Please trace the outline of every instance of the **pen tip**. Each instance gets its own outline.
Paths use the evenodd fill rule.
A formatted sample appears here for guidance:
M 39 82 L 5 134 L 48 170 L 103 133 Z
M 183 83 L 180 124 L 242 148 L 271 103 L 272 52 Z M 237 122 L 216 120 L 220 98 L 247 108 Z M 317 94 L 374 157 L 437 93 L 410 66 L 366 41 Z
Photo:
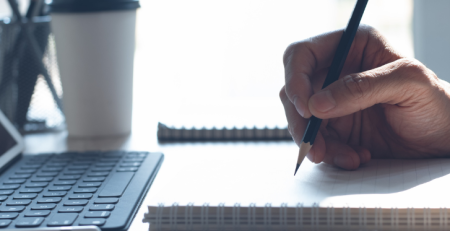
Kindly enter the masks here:
M 296 164 L 296 168 L 294 174 L 295 177 L 296 173 L 298 170 L 300 166 L 300 164 Z

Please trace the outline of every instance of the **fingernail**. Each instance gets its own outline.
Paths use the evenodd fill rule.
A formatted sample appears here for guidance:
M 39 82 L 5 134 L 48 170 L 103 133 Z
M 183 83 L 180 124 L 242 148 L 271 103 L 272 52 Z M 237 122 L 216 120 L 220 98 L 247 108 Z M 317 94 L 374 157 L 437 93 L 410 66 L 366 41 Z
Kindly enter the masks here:
M 333 159 L 333 163 L 337 166 L 343 168 L 349 168 L 347 167 L 353 165 L 352 161 L 353 161 L 349 156 L 345 155 L 336 155 Z
M 305 106 L 301 104 L 300 100 L 298 100 L 298 96 L 295 96 L 294 100 L 294 104 L 297 111 L 303 118 L 304 116 L 305 110 Z
M 330 91 L 328 90 L 324 90 L 314 94 L 311 98 L 311 103 L 313 107 L 317 110 L 321 112 L 326 112 L 332 109 L 336 106 L 336 102 L 333 97 Z

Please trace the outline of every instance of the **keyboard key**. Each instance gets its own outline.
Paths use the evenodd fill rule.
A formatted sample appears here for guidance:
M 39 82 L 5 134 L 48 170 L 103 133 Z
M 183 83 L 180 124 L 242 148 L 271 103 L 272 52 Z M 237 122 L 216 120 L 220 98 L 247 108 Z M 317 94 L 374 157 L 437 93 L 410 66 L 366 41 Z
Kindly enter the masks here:
M 109 172 L 94 172 L 92 173 L 88 173 L 87 176 L 90 177 L 104 177 L 109 175 Z
M 1 185 L 0 188 L 0 190 L 6 190 L 17 189 L 21 186 L 19 185 Z
M 88 199 L 92 198 L 93 194 L 91 193 L 87 193 L 83 194 L 74 194 L 69 196 L 69 199 Z
M 26 189 L 22 189 L 18 192 L 23 193 L 39 193 L 43 191 L 43 188 L 24 188 Z
M 74 190 L 74 193 L 95 193 L 97 190 L 97 188 L 80 188 L 82 189 L 78 189 Z
M 40 211 L 30 211 L 24 214 L 26 215 L 23 216 L 28 217 L 45 217 L 49 215 L 50 213 L 50 211 L 48 210 L 42 210 Z
M 39 173 L 35 176 L 40 177 L 53 177 L 59 174 L 58 172 L 42 172 L 44 173 Z
M 28 169 L 26 170 L 19 170 L 15 172 L 16 175 L 27 174 L 32 174 L 36 172 L 38 170 L 34 169 Z
M 64 167 L 68 165 L 70 163 L 66 161 L 62 161 L 60 162 L 52 162 L 46 165 L 48 167 Z
M 27 180 L 25 179 L 15 179 L 13 180 L 7 180 L 3 182 L 4 185 L 17 184 L 21 184 L 25 182 Z
M 101 162 L 116 161 L 116 162 L 120 160 L 121 159 L 123 158 L 119 156 L 105 156 L 103 157 L 98 161 Z
M 80 188 L 86 188 L 93 187 L 97 187 L 101 186 L 102 183 L 98 182 L 93 182 L 89 183 L 81 183 L 77 186 Z
M 14 190 L 0 190 L 0 195 L 10 195 L 14 193 Z
M 12 179 L 27 179 L 31 177 L 31 174 L 19 174 L 17 175 L 13 175 L 8 178 Z
M 125 168 L 121 168 L 117 169 L 117 172 L 134 172 L 138 170 L 138 168 L 136 167 L 129 167 Z
M 105 218 L 109 217 L 111 213 L 106 211 L 92 211 L 85 213 L 84 217 L 87 218 Z
M 57 186 L 61 186 L 70 185 L 74 185 L 76 182 L 76 180 L 67 180 L 65 181 L 60 181 L 54 182 L 54 184 L 52 185 Z
M 61 180 L 77 180 L 82 176 L 80 175 L 68 175 L 66 176 L 62 176 L 57 179 Z
M 37 197 L 37 194 L 35 193 L 29 193 L 25 194 L 19 194 L 14 196 L 13 199 L 33 199 Z
M 120 197 L 123 193 L 134 175 L 134 173 L 130 172 L 122 172 L 118 173 L 115 173 L 110 179 L 107 184 L 102 190 L 99 195 L 99 197 Z
M 85 171 L 83 170 L 84 171 L 80 170 L 77 170 L 73 171 L 65 171 L 64 170 L 63 175 L 79 175 L 84 174 Z
M 3 228 L 9 226 L 12 221 L 10 220 L 0 220 L 0 228 Z
M 25 205 L 25 206 L 30 204 L 31 202 L 31 200 L 13 200 L 6 203 L 7 206 L 18 206 Z
M 64 204 L 66 206 L 82 206 L 86 205 L 89 201 L 87 200 L 68 200 L 70 201 L 65 201 Z
M 15 219 L 19 214 L 20 213 L 0 213 L 0 219 Z
M 25 184 L 25 187 L 28 188 L 40 188 L 48 186 L 48 183 L 47 182 L 43 182 L 41 183 L 29 183 Z
M 83 226 L 88 225 L 93 225 L 100 226 L 105 224 L 106 220 L 101 218 L 91 218 L 89 219 L 84 219 L 79 222 L 79 225 Z
M 38 200 L 37 203 L 59 203 L 61 201 L 61 197 L 51 197 L 49 198 L 43 198 Z
M 29 181 L 34 182 L 49 182 L 53 180 L 55 178 L 53 177 L 36 177 L 38 178 L 33 178 Z
M 92 168 L 91 171 L 94 172 L 105 172 L 110 171 L 114 168 L 112 167 L 94 167 L 96 168 Z
M 134 153 L 132 154 L 126 154 L 128 155 L 124 158 L 144 158 L 146 157 L 148 153 Z
M 39 205 L 35 205 L 31 207 L 31 210 L 51 210 L 55 208 L 57 206 L 54 204 L 37 204 Z
M 54 215 L 53 216 L 49 221 L 48 220 L 47 226 L 71 226 L 75 220 L 78 216 L 78 214 L 76 213 L 58 213 Z
M 96 163 L 95 166 L 98 167 L 113 167 L 117 164 L 113 162 L 112 163 L 110 162 L 108 163 Z
M 47 167 L 40 170 L 43 172 L 59 172 L 63 170 L 63 167 Z
M 15 222 L 15 226 L 20 228 L 21 227 L 38 227 L 44 220 L 44 218 L 37 217 L 35 218 L 22 218 L 18 220 Z
M 9 206 L 7 207 L 0 207 L 0 212 L 20 212 L 24 210 L 25 208 L 25 206 Z
M 123 151 L 119 151 L 115 150 L 117 151 L 110 151 L 104 152 L 104 157 L 115 157 L 120 158 L 127 152 Z
M 72 166 L 68 167 L 68 170 L 85 170 L 89 168 L 91 166 L 89 165 L 79 165 L 75 166 Z
M 84 178 L 83 181 L 84 182 L 102 182 L 107 178 L 103 177 L 86 177 L 88 178 Z
M 62 197 L 66 195 L 68 193 L 65 191 L 50 191 L 52 192 L 47 192 L 43 194 L 43 197 Z
M 142 162 L 146 159 L 142 158 L 128 158 L 130 159 L 126 159 L 122 162 L 125 163 L 129 163 L 138 162 Z
M 115 204 L 120 200 L 117 198 L 99 198 L 95 200 L 94 203 L 97 204 Z
M 49 186 L 48 191 L 67 191 L 71 189 L 73 187 L 71 186 L 56 186 L 52 187 L 50 187 Z
M 121 158 L 103 158 L 101 159 L 97 162 L 106 163 L 112 163 L 116 164 L 120 159 Z
M 9 196 L 0 196 L 0 200 L 1 202 L 5 201 L 8 197 Z
M 21 166 L 21 169 L 25 169 L 23 170 L 30 169 L 37 169 L 41 167 L 43 165 L 39 164 L 29 164 Z
M 115 206 L 112 204 L 96 204 L 92 205 L 89 209 L 91 211 L 109 211 L 113 210 Z
M 83 209 L 83 207 L 78 206 L 76 207 L 64 207 L 58 210 L 59 213 L 78 213 L 82 211 Z
M 136 162 L 132 162 L 130 163 L 124 163 L 119 166 L 121 167 L 140 167 L 141 163 Z

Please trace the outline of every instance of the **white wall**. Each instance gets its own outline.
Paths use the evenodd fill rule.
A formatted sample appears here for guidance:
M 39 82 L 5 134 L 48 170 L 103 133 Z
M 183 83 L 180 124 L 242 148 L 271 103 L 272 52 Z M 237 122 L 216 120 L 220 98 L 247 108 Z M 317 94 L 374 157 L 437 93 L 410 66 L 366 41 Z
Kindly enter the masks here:
M 415 57 L 436 73 L 438 77 L 447 81 L 450 82 L 450 0 L 414 0 L 413 28 Z

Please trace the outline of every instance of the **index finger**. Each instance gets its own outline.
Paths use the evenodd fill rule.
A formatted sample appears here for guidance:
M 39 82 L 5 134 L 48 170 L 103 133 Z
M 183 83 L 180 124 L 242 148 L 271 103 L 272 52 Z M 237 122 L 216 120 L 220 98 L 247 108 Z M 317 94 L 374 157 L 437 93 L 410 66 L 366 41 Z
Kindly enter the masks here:
M 297 112 L 305 118 L 308 118 L 312 115 L 308 108 L 308 101 L 313 93 L 312 77 L 315 72 L 320 69 L 330 65 L 332 60 L 333 55 L 343 31 L 339 30 L 310 38 L 306 40 L 291 44 L 286 50 L 283 57 L 283 61 L 285 69 L 285 79 L 286 93 L 289 99 L 295 106 Z

